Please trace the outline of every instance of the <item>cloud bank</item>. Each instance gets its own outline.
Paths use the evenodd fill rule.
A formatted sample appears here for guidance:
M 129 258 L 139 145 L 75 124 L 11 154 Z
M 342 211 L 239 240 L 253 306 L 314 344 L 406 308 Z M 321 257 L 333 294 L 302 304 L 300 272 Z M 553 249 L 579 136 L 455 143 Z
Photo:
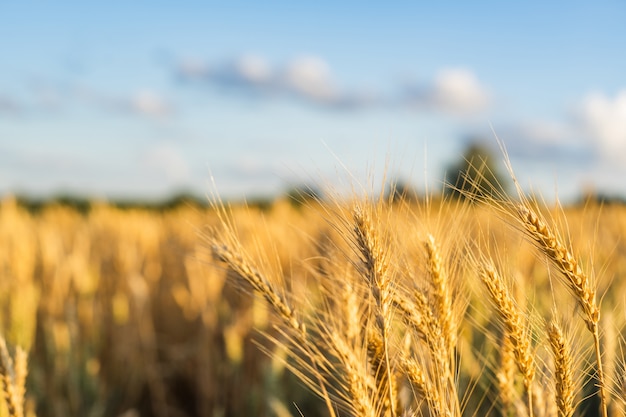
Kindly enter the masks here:
M 38 80 L 25 83 L 27 87 L 23 95 L 25 99 L 19 102 L 11 96 L 0 94 L 0 116 L 4 115 L 11 116 L 54 113 L 61 112 L 78 105 L 82 108 L 88 108 L 116 114 L 147 117 L 153 119 L 164 119 L 173 115 L 176 109 L 172 102 L 162 94 L 152 89 L 137 90 L 124 94 L 112 94 L 94 87 L 77 84 L 62 83 L 51 81 Z
M 496 128 L 497 133 L 506 143 L 510 155 L 527 159 L 556 161 L 560 163 L 575 164 L 596 169 L 598 164 L 609 166 L 622 170 L 626 163 L 626 89 L 622 89 L 612 96 L 603 93 L 595 92 L 583 96 L 570 112 L 565 114 L 561 121 L 522 121 Z
M 478 79 L 474 73 L 464 68 L 444 68 L 437 73 L 431 83 L 419 85 L 411 84 L 405 85 L 401 92 L 402 103 L 424 110 L 433 110 L 448 114 L 460 116 L 472 115 L 488 109 L 492 101 L 491 93 Z
M 611 160 L 618 160 L 623 162 L 626 157 L 626 88 L 617 93 L 614 98 L 609 97 L 601 93 L 591 93 L 583 100 L 579 110 L 580 121 L 585 132 L 591 139 L 605 157 Z
M 390 92 L 376 92 L 366 89 L 347 89 L 339 85 L 328 63 L 320 57 L 309 55 L 297 57 L 280 66 L 274 66 L 261 56 L 255 55 L 243 55 L 230 61 L 211 64 L 194 61 L 181 61 L 175 71 L 180 79 L 190 82 L 200 82 L 225 91 L 237 93 L 247 97 L 262 98 L 288 97 L 298 99 L 306 103 L 328 108 L 354 109 L 371 107 L 388 108 L 404 107 L 439 111 L 456 115 L 478 112 L 486 109 L 491 101 L 491 96 L 487 89 L 470 70 L 461 68 L 441 70 L 431 82 L 422 85 L 414 84 L 406 84 L 398 87 L 398 91 Z
M 182 79 L 189 81 L 201 81 L 231 92 L 237 92 L 245 95 L 260 96 L 290 95 L 307 99 L 313 102 L 327 103 L 337 98 L 337 90 L 332 84 L 330 71 L 327 64 L 321 59 L 309 56 L 297 58 L 281 68 L 274 68 L 263 58 L 257 55 L 247 54 L 229 61 L 211 65 L 190 61 L 180 63 L 177 72 Z
M 154 90 L 146 89 L 140 90 L 124 95 L 115 95 L 104 93 L 95 89 L 82 86 L 76 86 L 72 90 L 68 98 L 106 111 L 121 114 L 143 116 L 154 119 L 163 119 L 169 117 L 174 113 L 175 109 L 172 103 L 161 94 Z
M 175 183 L 179 183 L 184 182 L 190 179 L 190 168 L 185 158 L 179 149 L 167 144 L 157 144 L 144 152 L 140 158 L 142 168 L 148 172 L 160 175 L 165 178 L 168 182 Z

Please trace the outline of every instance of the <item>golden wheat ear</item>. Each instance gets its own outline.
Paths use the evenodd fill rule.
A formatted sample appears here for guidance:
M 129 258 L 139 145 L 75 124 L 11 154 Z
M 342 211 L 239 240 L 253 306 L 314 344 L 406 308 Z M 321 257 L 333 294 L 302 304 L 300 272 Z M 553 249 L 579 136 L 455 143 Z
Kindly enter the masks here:
M 555 228 L 551 227 L 533 207 L 527 201 L 516 206 L 516 213 L 526 234 L 536 246 L 547 258 L 559 273 L 562 281 L 573 296 L 583 312 L 583 318 L 589 331 L 593 336 L 597 369 L 598 387 L 601 403 L 600 408 L 603 417 L 608 417 L 607 407 L 608 398 L 601 351 L 599 322 L 600 318 L 600 308 L 596 298 L 596 290 L 590 278 L 581 266 L 579 261 L 565 244 Z
M 10 417 L 24 417 L 24 411 L 25 384 L 27 373 L 27 354 L 20 347 L 16 347 L 15 362 L 10 355 L 5 339 L 0 335 L 0 377 L 2 380 L 2 387 L 8 412 Z
M 500 317 L 513 348 L 513 352 L 516 364 L 523 378 L 524 385 L 527 396 L 528 405 L 528 409 L 532 413 L 533 408 L 532 403 L 532 386 L 535 374 L 535 360 L 529 330 L 528 317 L 520 309 L 511 295 L 502 277 L 491 260 L 484 259 L 479 266 L 479 275 L 497 312 Z
M 551 349 L 554 357 L 554 368 L 555 398 L 558 409 L 559 416 L 566 417 L 574 416 L 575 408 L 574 404 L 576 388 L 574 380 L 573 359 L 569 342 L 557 321 L 554 319 L 547 325 L 547 331 Z
M 495 206 L 511 216 L 520 229 L 535 246 L 546 258 L 558 273 L 557 276 L 573 296 L 583 313 L 582 318 L 593 338 L 596 364 L 597 368 L 598 392 L 600 399 L 600 410 L 602 417 L 608 417 L 608 407 L 609 399 L 602 357 L 599 325 L 600 315 L 600 306 L 597 300 L 595 283 L 591 280 L 592 275 L 587 274 L 580 262 L 561 235 L 559 229 L 547 221 L 539 209 L 537 204 L 532 202 L 524 193 L 514 174 L 510 160 L 502 143 L 501 148 L 504 154 L 506 167 L 513 181 L 519 198 L 518 202 L 506 197 L 501 201 L 492 200 Z
M 363 275 L 370 289 L 376 307 L 375 319 L 376 327 L 380 333 L 382 345 L 381 370 L 380 376 L 385 376 L 381 380 L 382 385 L 381 390 L 388 398 L 388 407 L 391 415 L 396 415 L 396 406 L 395 371 L 389 356 L 389 339 L 392 332 L 391 326 L 392 312 L 393 284 L 391 279 L 388 249 L 372 216 L 373 207 L 356 205 L 353 209 L 353 230 L 356 247 L 361 259 Z

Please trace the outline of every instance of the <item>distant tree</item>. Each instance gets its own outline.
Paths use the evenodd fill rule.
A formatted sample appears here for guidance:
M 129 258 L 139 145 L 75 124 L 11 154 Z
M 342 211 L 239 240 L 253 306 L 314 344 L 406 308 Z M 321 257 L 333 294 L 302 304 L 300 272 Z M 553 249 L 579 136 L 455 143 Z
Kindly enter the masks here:
M 508 181 L 508 177 L 502 175 L 494 157 L 490 149 L 482 142 L 478 140 L 472 140 L 466 148 L 461 159 L 455 163 L 451 164 L 446 170 L 446 177 L 448 184 L 444 191 L 445 195 L 463 199 L 468 198 L 493 197 L 497 198 L 502 192 L 507 190 Z
M 168 199 L 157 204 L 155 204 L 155 208 L 163 210 L 167 210 L 187 206 L 191 206 L 204 207 L 208 205 L 206 199 L 201 198 L 196 195 L 190 191 L 181 191 Z
M 420 197 L 416 189 L 409 183 L 405 181 L 401 180 L 396 181 L 392 181 L 387 184 L 385 192 L 385 200 L 389 202 L 394 203 L 401 201 L 414 202 Z
M 286 198 L 287 197 L 294 207 L 299 207 L 305 204 L 309 203 L 313 201 L 322 201 L 324 197 L 323 193 L 321 189 L 314 185 L 309 185 L 303 184 L 290 187 L 285 193 Z
M 69 193 L 62 193 L 52 198 L 44 204 L 48 206 L 53 205 L 57 205 L 71 208 L 83 214 L 88 213 L 91 207 L 91 203 L 88 198 Z

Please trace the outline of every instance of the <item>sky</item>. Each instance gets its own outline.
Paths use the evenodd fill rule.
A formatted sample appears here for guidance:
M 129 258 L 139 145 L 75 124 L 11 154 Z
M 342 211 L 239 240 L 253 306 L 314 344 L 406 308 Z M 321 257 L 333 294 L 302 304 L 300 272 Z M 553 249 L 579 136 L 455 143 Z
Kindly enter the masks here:
M 227 199 L 279 194 L 291 186 L 320 183 L 336 187 L 382 183 L 385 177 L 403 179 L 423 191 L 441 189 L 447 167 L 460 159 L 466 146 L 477 138 L 492 147 L 499 162 L 503 157 L 497 142 L 504 144 L 518 180 L 525 189 L 567 201 L 589 190 L 626 197 L 626 2 L 617 1 L 433 2 L 223 2 L 201 1 L 15 2 L 0 0 L 0 195 L 16 193 L 39 197 L 67 194 L 98 198 L 160 199 L 182 191 L 203 195 L 216 191 Z

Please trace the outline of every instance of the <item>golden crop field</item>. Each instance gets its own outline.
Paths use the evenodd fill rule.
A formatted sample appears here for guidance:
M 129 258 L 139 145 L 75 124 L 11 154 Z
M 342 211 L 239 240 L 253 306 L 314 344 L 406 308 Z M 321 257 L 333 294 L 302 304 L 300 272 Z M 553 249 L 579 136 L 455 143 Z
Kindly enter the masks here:
M 9 197 L 0 203 L 0 331 L 7 343 L 0 346 L 0 368 L 5 396 L 0 416 L 408 416 L 520 416 L 623 415 L 626 401 L 624 338 L 626 279 L 626 208 L 616 205 L 545 209 L 527 200 L 496 200 L 475 204 L 464 201 L 388 201 L 366 198 L 297 204 L 282 198 L 266 207 L 180 207 L 169 210 L 123 209 L 97 202 L 83 212 L 57 204 L 30 211 Z

